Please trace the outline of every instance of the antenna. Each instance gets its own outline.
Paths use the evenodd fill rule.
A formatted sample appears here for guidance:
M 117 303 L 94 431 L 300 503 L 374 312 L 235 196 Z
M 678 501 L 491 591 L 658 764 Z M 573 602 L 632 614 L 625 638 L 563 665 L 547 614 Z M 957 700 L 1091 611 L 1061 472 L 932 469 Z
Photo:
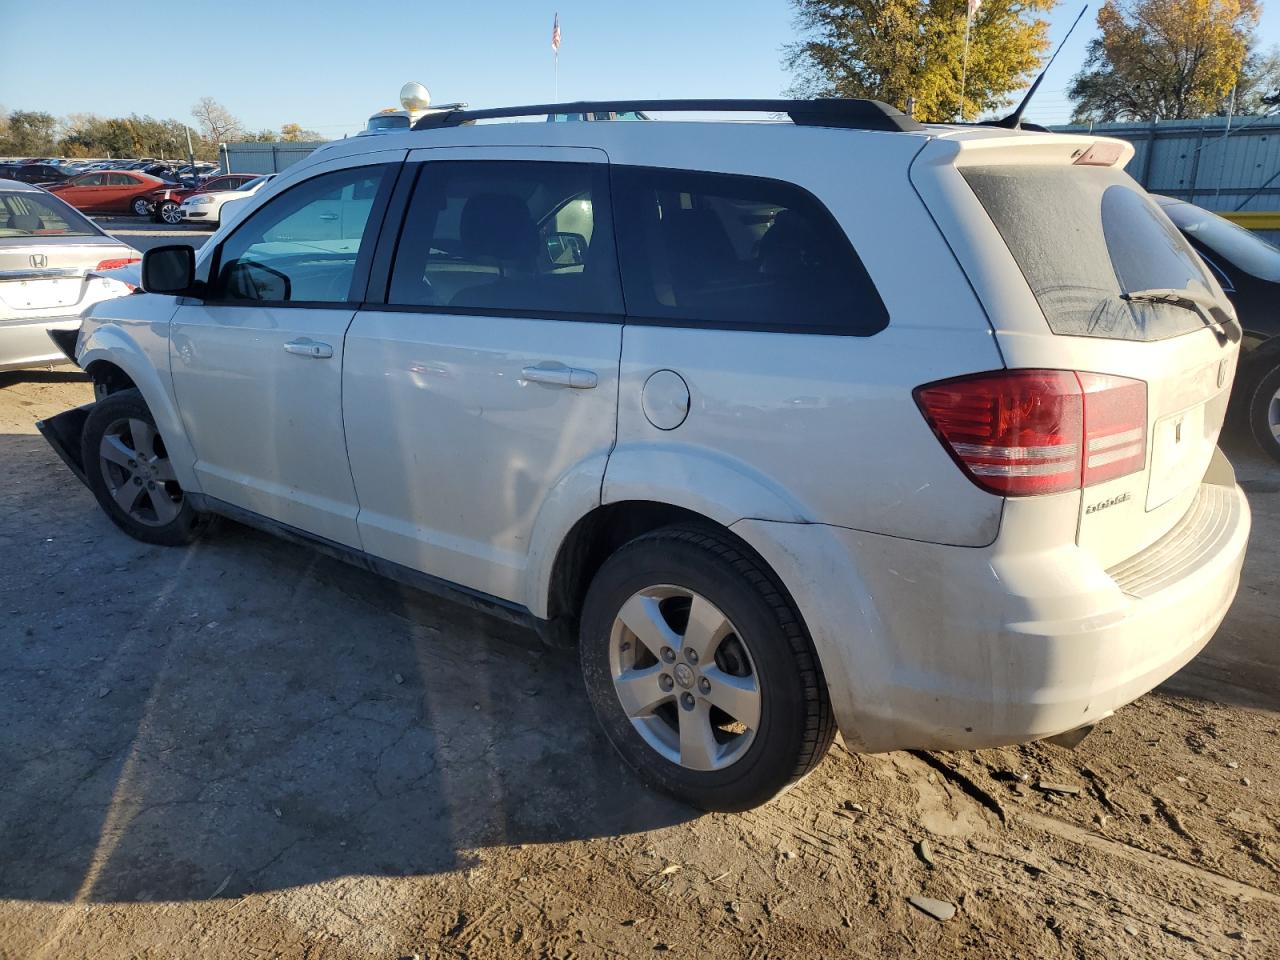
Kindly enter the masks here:
M 1044 78 L 1056 58 L 1088 8 L 1087 2 L 1083 7 L 1045 66 L 1013 113 L 1001 119 L 990 122 L 986 125 L 1012 129 L 1019 129 L 1026 110 Z

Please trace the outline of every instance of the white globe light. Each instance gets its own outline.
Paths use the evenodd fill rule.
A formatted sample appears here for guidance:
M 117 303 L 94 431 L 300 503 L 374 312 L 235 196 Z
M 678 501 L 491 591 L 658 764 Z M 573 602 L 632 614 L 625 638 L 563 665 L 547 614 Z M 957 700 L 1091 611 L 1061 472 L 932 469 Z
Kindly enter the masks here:
M 400 101 L 405 110 L 411 112 L 424 111 L 430 107 L 430 93 L 423 84 L 416 82 L 409 82 L 404 85 L 400 92 Z

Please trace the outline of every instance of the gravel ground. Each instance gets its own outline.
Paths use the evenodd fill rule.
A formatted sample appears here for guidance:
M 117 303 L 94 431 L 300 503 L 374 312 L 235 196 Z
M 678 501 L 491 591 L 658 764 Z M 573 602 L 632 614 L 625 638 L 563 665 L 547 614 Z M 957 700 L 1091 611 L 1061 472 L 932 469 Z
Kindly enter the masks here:
M 966 955 L 1000 957 L 1274 957 L 1280 937 L 1280 646 L 1280 470 L 1240 448 L 1232 452 L 1256 513 L 1254 538 L 1239 598 L 1211 647 L 1172 682 L 1109 719 L 1074 752 L 1043 744 L 974 753 L 852 756 L 837 745 L 817 772 L 778 801 L 745 815 L 702 815 L 641 789 L 597 732 L 572 659 L 543 651 L 525 634 L 228 522 L 191 549 L 150 548 L 119 533 L 33 429 L 34 420 L 90 399 L 92 390 L 74 372 L 0 376 L 0 770 L 0 958 L 637 957 L 786 958 Z M 919 894 L 955 905 L 956 915 L 943 923 L 907 902 Z M 1059 783 L 1079 793 L 1046 793 L 1040 783 Z

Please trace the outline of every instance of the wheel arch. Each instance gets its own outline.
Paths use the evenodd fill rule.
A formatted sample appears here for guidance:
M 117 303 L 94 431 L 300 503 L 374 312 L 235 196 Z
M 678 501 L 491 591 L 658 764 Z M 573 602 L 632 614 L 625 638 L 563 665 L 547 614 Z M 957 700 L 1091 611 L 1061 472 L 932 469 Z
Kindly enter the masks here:
M 164 351 L 162 361 L 157 361 L 118 324 L 105 323 L 92 329 L 81 342 L 77 356 L 80 367 L 94 379 L 95 394 L 103 396 L 126 389 L 137 389 L 154 418 L 168 450 L 178 481 L 185 491 L 199 493 L 200 489 L 194 470 L 195 456 L 188 439 L 172 393 L 168 373 L 168 337 L 154 345 L 154 352 Z

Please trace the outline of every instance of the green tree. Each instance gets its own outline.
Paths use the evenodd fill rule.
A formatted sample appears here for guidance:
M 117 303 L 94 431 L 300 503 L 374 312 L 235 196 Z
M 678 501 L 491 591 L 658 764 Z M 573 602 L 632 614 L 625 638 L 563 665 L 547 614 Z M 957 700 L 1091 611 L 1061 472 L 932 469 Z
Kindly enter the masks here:
M 1249 58 L 1260 10 L 1258 0 L 1107 0 L 1096 15 L 1101 34 L 1090 42 L 1084 68 L 1073 78 L 1068 94 L 1075 103 L 1074 122 L 1198 118 L 1220 111 L 1233 87 L 1248 77 Z M 1260 71 L 1266 66 L 1260 59 L 1252 64 Z
M 785 62 L 795 76 L 792 95 L 875 98 L 905 110 L 909 97 L 914 100 L 916 118 L 928 121 L 952 120 L 958 115 L 968 118 L 1011 103 L 1011 95 L 1029 83 L 1048 47 L 1046 14 L 1058 0 L 984 0 L 972 23 L 962 106 L 963 45 L 967 12 L 967 0 L 792 0 L 800 40 L 785 47 Z
M 1234 108 L 1235 113 L 1252 115 L 1266 113 L 1280 104 L 1280 47 L 1273 47 L 1263 52 L 1255 51 L 1247 57 L 1237 86 Z M 1217 112 L 1226 112 L 1221 109 Z
M 55 152 L 57 128 L 57 122 L 54 116 L 46 112 L 18 110 L 8 115 L 5 133 L 0 143 L 0 155 L 25 157 L 51 154 Z

